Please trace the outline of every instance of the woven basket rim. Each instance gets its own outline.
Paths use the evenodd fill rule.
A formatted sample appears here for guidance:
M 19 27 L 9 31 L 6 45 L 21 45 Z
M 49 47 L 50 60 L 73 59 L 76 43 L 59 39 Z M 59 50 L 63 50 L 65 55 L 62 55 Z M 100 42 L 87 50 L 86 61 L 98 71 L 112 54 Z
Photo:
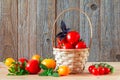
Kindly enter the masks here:
M 83 51 L 91 49 L 90 48 L 78 49 L 62 49 L 53 47 L 53 50 L 60 51 Z

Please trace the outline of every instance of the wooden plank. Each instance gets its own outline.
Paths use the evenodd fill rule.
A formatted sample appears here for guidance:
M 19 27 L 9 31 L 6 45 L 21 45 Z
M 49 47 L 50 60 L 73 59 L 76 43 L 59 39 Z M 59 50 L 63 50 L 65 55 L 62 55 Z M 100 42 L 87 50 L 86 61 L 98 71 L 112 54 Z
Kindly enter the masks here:
M 88 61 L 99 61 L 100 49 L 100 41 L 101 43 L 100 39 L 101 41 L 100 36 L 101 38 L 100 33 L 101 35 L 100 28 L 101 30 L 100 25 L 100 15 L 99 17 L 100 13 L 100 3 L 99 1 L 101 0 L 80 0 L 80 8 L 87 13 L 90 19 L 91 19 L 92 24 L 93 28 L 92 26 L 93 30 L 93 33 L 92 44 L 90 52 L 89 59 Z M 82 39 L 86 41 L 84 42 L 88 43 L 86 44 L 89 45 L 90 35 L 90 30 L 88 22 L 86 17 L 82 14 L 81 16 L 80 14 L 80 31 Z
M 0 45 L 3 45 L 0 47 L 1 49 L 0 48 L 1 52 L 0 50 L 1 53 L 0 54 L 2 54 L 2 58 L 1 56 L 0 60 L 3 60 L 8 57 L 14 57 L 12 58 L 17 59 L 17 0 L 11 0 L 13 1 L 9 0 L 2 0 L 0 1 L 1 3 L 1 11 L 0 15 L 1 13 L 0 22 L 0 31 L 1 29 L 0 36 Z
M 79 21 L 79 12 L 75 11 L 69 11 L 67 12 L 61 16 L 59 20 L 57 22 L 57 27 L 56 31 L 58 34 L 61 30 L 60 29 L 60 25 L 62 19 L 66 24 L 69 29 L 70 27 L 72 31 L 73 30 L 79 31 L 79 24 L 80 26 Z M 79 5 L 80 1 L 80 0 L 57 0 L 57 14 L 56 12 L 57 16 L 64 10 L 70 8 L 79 8 L 80 3 Z
M 48 56 L 52 56 L 52 32 L 51 34 L 53 27 L 52 28 L 53 22 L 55 18 L 55 0 L 38 0 L 37 3 L 37 53 L 41 54 L 40 55 L 44 57 L 50 55 Z
M 106 62 L 111 65 L 115 68 L 115 72 L 112 74 L 104 75 L 100 76 L 102 75 L 95 76 L 89 73 L 88 70 L 88 66 L 97 62 L 88 62 L 86 65 L 86 67 L 83 73 L 77 74 L 71 74 L 67 76 L 58 77 L 44 76 L 38 76 L 37 74 L 35 75 L 31 75 L 17 76 L 7 76 L 8 71 L 7 70 L 6 66 L 4 65 L 2 64 L 4 63 L 0 63 L 0 70 L 1 68 L 0 75 L 0 79 L 3 80 L 22 80 L 20 79 L 25 80 L 30 80 L 28 79 L 35 80 L 120 80 L 120 65 L 117 64 L 120 64 L 120 62 Z
M 18 55 L 19 53 L 18 57 L 22 57 L 31 58 L 32 56 L 32 55 L 36 54 L 36 14 L 37 16 L 36 12 L 37 13 L 36 9 L 37 11 L 37 7 L 36 4 L 37 6 L 37 1 L 35 0 L 21 0 L 19 1 L 18 2 L 18 7 L 19 5 L 18 10 L 18 29 L 19 27 L 18 32 Z
M 3 56 L 3 33 L 2 20 L 2 0 L 0 0 L 0 56 Z M 3 59 L 3 57 L 0 57 L 0 61 L 4 60 Z
M 120 8 L 119 10 L 120 6 L 120 1 L 118 0 L 102 0 L 101 3 L 101 14 L 100 12 L 101 16 L 101 30 L 102 28 L 101 32 L 101 36 L 102 40 L 101 49 L 102 47 L 100 58 L 101 56 L 100 60 L 103 61 L 116 61 L 117 59 L 116 60 L 117 54 L 119 57 L 120 53 L 119 53 L 120 51 L 120 45 L 119 38 L 120 40 L 120 35 L 117 35 L 120 33 L 119 30 L 120 30 L 119 28 L 119 24 L 120 16 L 119 18 L 120 14 Z
M 18 0 L 18 57 L 24 57 L 29 58 L 29 17 L 28 4 L 28 0 Z

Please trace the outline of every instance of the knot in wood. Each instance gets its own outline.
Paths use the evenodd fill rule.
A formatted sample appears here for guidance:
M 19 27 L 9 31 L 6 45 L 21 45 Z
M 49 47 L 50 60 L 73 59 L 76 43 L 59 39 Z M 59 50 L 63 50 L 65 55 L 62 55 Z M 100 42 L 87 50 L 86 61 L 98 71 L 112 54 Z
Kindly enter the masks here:
M 92 10 L 96 10 L 97 9 L 97 5 L 95 4 L 93 4 L 90 6 Z

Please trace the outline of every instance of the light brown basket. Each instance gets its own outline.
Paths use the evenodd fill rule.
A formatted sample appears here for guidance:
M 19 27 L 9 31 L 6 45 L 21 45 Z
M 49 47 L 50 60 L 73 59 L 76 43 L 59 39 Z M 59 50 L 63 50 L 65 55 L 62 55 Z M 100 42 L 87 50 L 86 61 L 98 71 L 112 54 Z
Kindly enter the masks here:
M 70 8 L 68 9 L 67 9 L 60 13 L 56 19 L 55 20 L 53 26 L 55 30 L 56 25 L 55 27 L 55 25 L 60 16 L 66 12 L 71 11 L 71 10 L 78 11 L 86 16 L 87 19 L 89 23 L 90 29 L 90 39 L 89 48 L 81 49 L 63 49 L 55 48 L 56 43 L 55 42 L 55 36 L 52 41 L 54 42 L 52 42 L 53 46 L 53 54 L 55 55 L 55 59 L 57 64 L 57 67 L 63 65 L 65 65 L 69 67 L 72 74 L 73 73 L 79 73 L 83 72 L 83 71 L 85 67 L 86 62 L 88 58 L 91 45 L 92 41 L 92 25 L 90 19 L 86 13 L 80 9 L 76 8 Z M 54 33 L 54 30 L 53 31 Z

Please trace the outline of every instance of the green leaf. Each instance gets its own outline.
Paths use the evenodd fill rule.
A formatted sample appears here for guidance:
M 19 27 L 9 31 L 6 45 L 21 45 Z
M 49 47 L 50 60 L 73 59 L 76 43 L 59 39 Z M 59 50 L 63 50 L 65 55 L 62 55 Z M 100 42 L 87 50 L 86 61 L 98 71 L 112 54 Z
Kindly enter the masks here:
M 55 74 L 54 72 L 52 76 L 57 77 L 59 77 L 59 75 L 56 71 Z
M 44 61 L 43 60 L 42 56 L 40 59 L 40 62 Z
M 111 73 L 114 73 L 115 72 L 115 68 L 113 66 L 111 69 Z
M 43 72 L 38 75 L 41 76 L 48 76 L 47 71 L 48 73 L 48 70 L 44 70 Z
M 40 68 L 44 70 L 47 70 L 48 69 L 45 65 L 41 64 L 40 63 Z
M 98 68 L 100 66 L 97 64 L 95 64 L 95 67 Z

